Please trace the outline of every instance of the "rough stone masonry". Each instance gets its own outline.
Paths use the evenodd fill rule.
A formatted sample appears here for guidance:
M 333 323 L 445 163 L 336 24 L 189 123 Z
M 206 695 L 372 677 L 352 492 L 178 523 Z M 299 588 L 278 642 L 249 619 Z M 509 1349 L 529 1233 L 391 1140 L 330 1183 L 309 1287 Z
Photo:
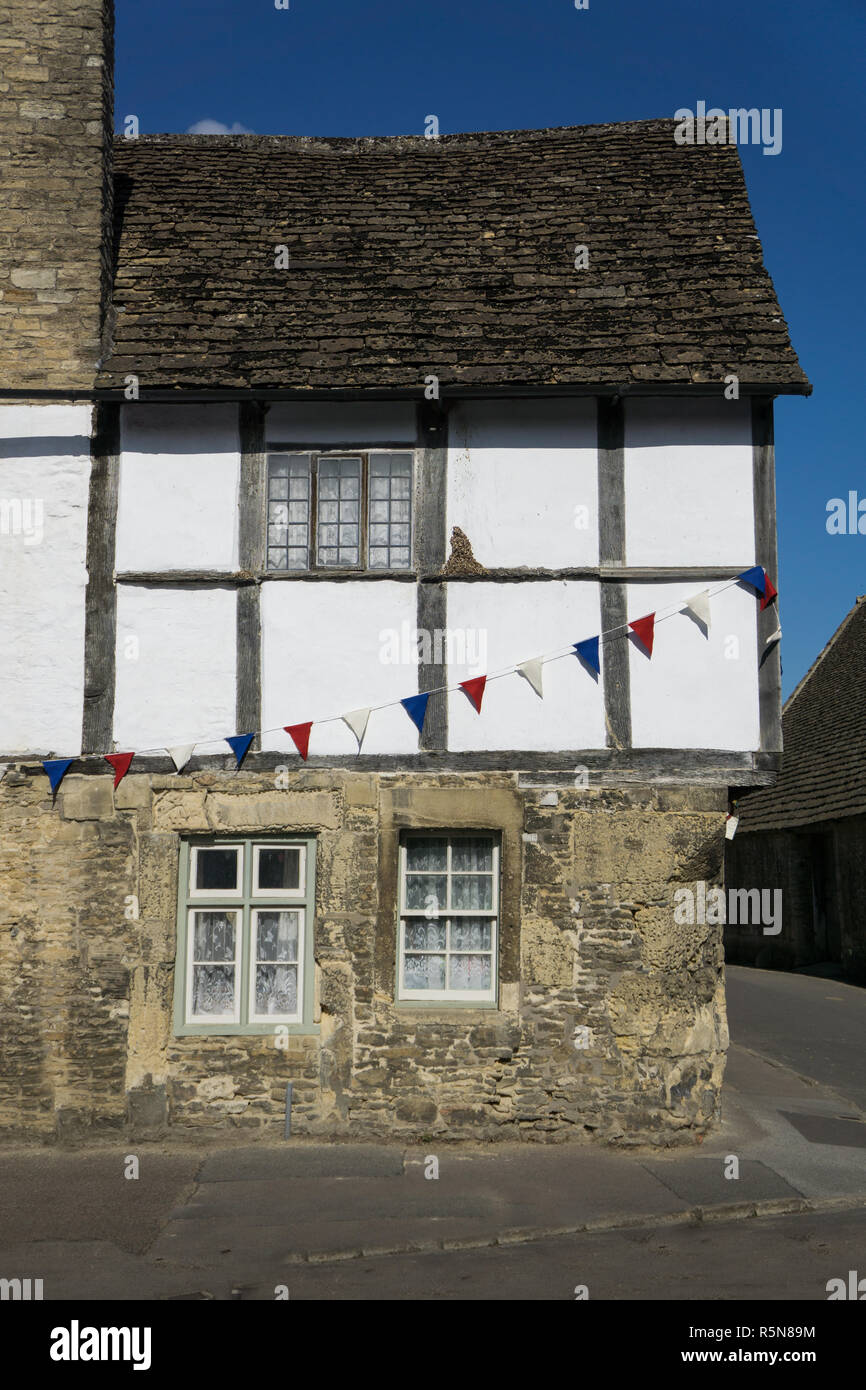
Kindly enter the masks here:
M 0 871 L 5 885 L 0 908 L 0 1135 L 44 1141 L 95 1133 L 155 1137 L 170 1131 L 282 1134 L 286 1082 L 294 1087 L 293 1133 L 335 1137 L 584 1138 L 663 1144 L 697 1138 L 717 1116 L 726 1045 L 721 927 L 675 925 L 673 903 L 678 885 L 720 881 L 727 791 L 713 788 L 520 788 L 517 773 L 393 775 L 309 770 L 292 773 L 291 790 L 279 791 L 268 773 L 130 774 L 113 793 L 110 776 L 68 774 L 53 805 L 41 768 L 17 766 L 0 783 Z M 204 832 L 259 833 L 265 830 L 316 835 L 315 1030 L 277 1045 L 271 1036 L 174 1036 L 172 1024 L 180 837 Z M 498 830 L 502 845 L 500 990 L 496 1009 L 396 1006 L 397 845 L 402 829 L 443 827 Z

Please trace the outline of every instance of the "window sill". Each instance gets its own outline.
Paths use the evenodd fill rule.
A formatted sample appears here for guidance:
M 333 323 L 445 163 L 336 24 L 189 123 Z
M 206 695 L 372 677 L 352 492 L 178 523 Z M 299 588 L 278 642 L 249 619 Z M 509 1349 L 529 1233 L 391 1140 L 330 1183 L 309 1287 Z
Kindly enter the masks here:
M 236 1037 L 272 1037 L 304 1036 L 319 1037 L 321 1030 L 320 1025 L 308 1023 L 227 1025 L 217 1024 L 210 1025 L 200 1024 L 190 1024 L 176 1025 L 173 1030 L 174 1037 L 200 1037 L 213 1036 Z

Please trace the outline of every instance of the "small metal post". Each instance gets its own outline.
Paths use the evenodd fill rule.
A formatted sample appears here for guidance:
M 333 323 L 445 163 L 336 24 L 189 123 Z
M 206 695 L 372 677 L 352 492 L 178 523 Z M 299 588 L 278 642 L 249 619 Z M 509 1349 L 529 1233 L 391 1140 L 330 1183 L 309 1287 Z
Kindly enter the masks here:
M 285 1125 L 284 1138 L 289 1140 L 291 1131 L 292 1092 L 293 1092 L 292 1082 L 288 1082 L 286 1090 L 286 1104 Z

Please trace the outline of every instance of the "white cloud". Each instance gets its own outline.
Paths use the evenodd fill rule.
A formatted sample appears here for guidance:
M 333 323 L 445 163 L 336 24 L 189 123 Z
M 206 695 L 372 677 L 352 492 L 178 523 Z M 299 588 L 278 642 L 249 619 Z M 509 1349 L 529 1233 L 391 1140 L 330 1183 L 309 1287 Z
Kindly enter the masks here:
M 197 122 L 188 128 L 185 133 L 211 135 L 229 135 L 250 134 L 256 133 L 241 124 L 236 122 L 229 126 L 209 118 L 206 118 Z

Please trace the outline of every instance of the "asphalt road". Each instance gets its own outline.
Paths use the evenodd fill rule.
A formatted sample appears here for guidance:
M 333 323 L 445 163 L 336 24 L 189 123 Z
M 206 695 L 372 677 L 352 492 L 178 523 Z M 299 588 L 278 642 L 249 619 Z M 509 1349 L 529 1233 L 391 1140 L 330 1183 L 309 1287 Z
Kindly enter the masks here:
M 866 989 L 814 976 L 727 966 L 728 1015 L 731 1040 L 800 1074 L 831 1088 L 866 1112 Z

